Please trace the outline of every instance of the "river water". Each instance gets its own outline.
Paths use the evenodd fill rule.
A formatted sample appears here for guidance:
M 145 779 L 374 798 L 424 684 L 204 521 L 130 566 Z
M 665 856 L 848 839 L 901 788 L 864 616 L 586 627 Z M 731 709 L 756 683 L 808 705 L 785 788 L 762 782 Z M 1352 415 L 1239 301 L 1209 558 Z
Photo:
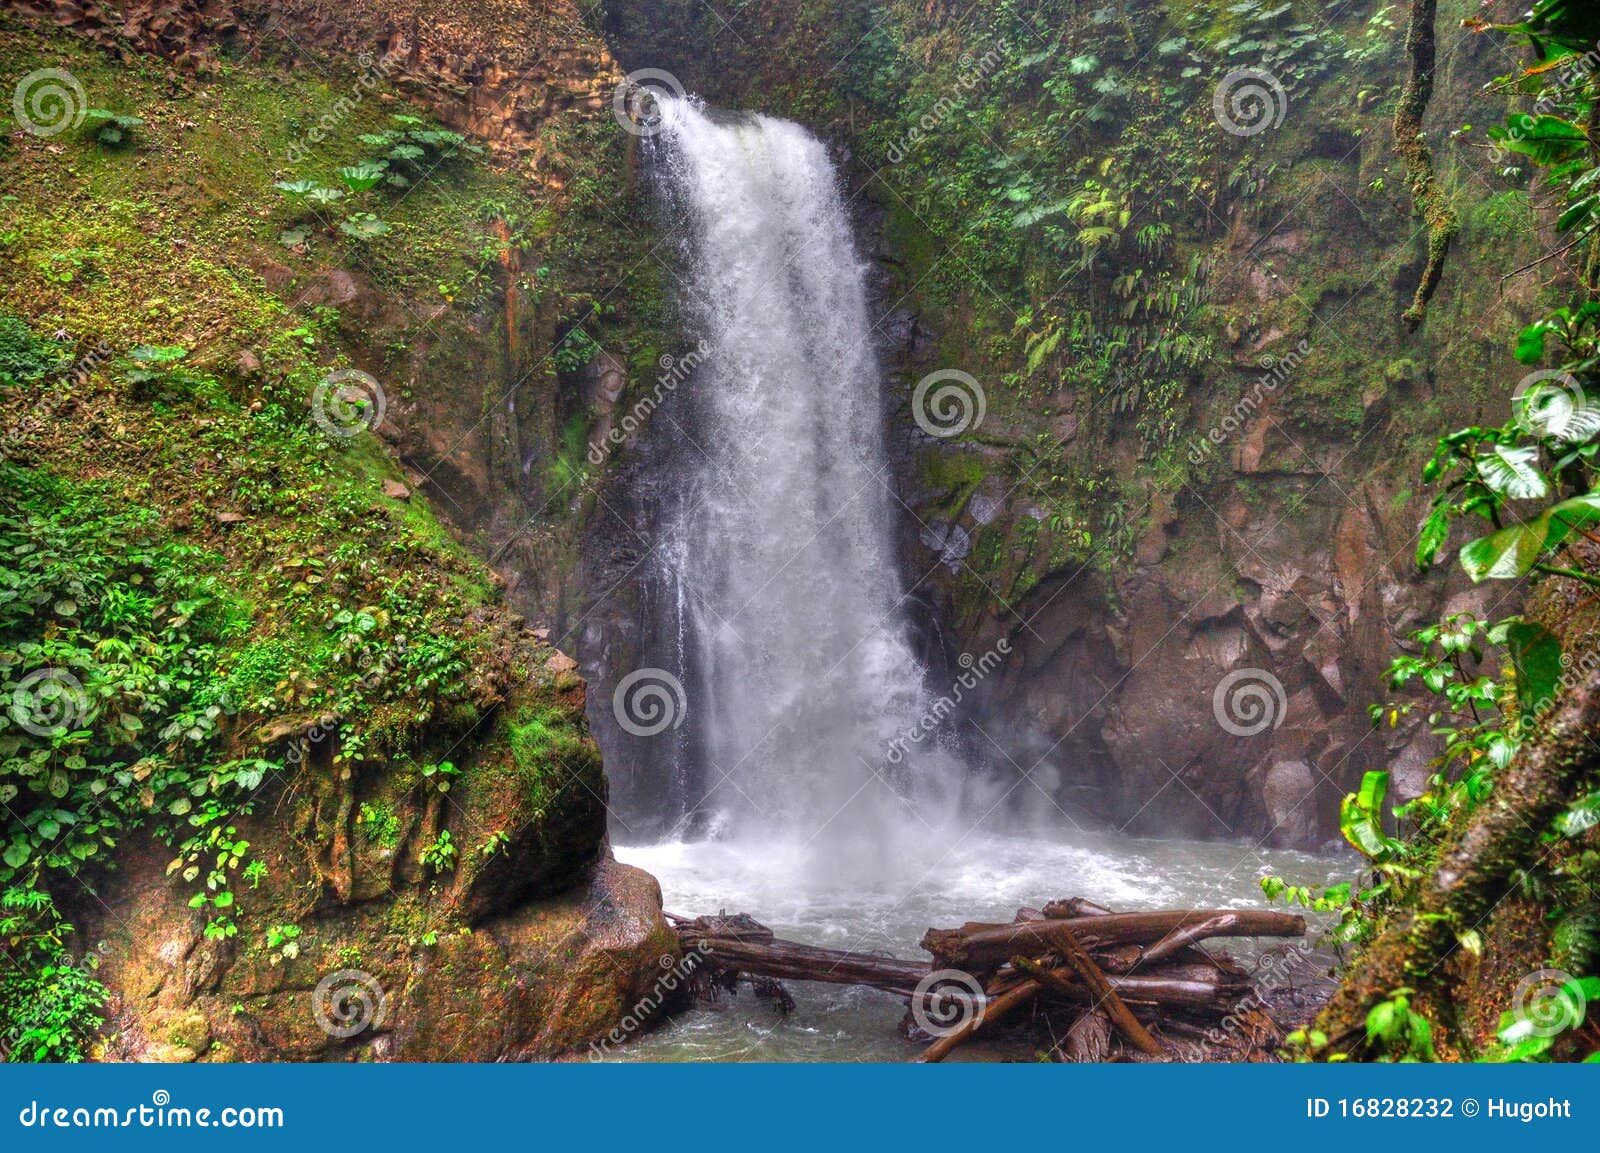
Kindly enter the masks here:
M 720 911 L 749 913 L 783 937 L 830 948 L 885 952 L 905 959 L 927 959 L 916 943 L 928 927 L 955 927 L 969 920 L 1009 921 L 1019 907 L 1079 895 L 1116 909 L 1267 907 L 1257 882 L 1270 872 L 1300 884 L 1323 884 L 1350 878 L 1354 860 L 1222 843 L 1135 839 L 1112 833 L 1077 833 L 1059 838 L 974 834 L 928 860 L 922 875 L 894 887 L 839 883 L 799 883 L 810 854 L 804 847 L 776 845 L 759 851 L 745 845 L 705 841 L 616 848 L 617 858 L 653 873 L 661 882 L 667 910 L 691 916 Z M 905 1000 L 874 990 L 789 981 L 796 1008 L 786 1017 L 742 987 L 738 995 L 688 1013 L 614 1051 L 615 1059 L 638 1061 L 905 1061 L 921 1050 L 897 1030 L 906 1009 Z M 1283 943 L 1234 940 L 1211 945 L 1248 962 L 1263 948 L 1283 949 Z M 1317 956 L 1296 967 L 1296 984 L 1316 984 L 1331 958 Z

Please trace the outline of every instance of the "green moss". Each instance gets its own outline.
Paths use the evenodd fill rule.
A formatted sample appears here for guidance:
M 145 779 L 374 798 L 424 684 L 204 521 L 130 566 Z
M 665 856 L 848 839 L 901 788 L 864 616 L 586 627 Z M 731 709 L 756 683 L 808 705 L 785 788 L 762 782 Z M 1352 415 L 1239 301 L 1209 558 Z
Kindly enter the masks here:
M 933 446 L 924 450 L 919 457 L 920 470 L 924 484 L 939 497 L 931 516 L 952 518 L 958 514 L 986 476 L 985 462 L 979 455 L 956 448 Z
M 583 730 L 581 720 L 561 706 L 525 706 L 516 710 L 506 725 L 506 733 L 516 769 L 530 807 L 542 811 L 551 799 L 575 773 L 584 774 L 599 770 L 598 752 Z
M 1537 223 L 1532 204 L 1526 192 L 1519 189 L 1508 189 L 1485 199 L 1472 202 L 1466 212 L 1463 227 L 1463 237 L 1468 244 L 1491 245 L 1524 237 L 1536 229 Z
M 14 387 L 35 382 L 59 368 L 66 356 L 66 352 L 58 343 L 38 337 L 23 318 L 0 312 L 0 387 Z

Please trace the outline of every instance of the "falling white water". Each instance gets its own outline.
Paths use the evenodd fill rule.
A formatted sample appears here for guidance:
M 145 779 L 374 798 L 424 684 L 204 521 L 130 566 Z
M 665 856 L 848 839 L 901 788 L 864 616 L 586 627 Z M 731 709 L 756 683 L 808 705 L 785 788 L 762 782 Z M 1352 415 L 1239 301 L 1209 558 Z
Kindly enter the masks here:
M 957 760 L 914 738 L 928 700 L 904 621 L 893 537 L 894 515 L 864 280 L 833 170 L 822 144 L 796 125 L 765 117 L 715 118 L 689 101 L 663 101 L 664 130 L 653 142 L 689 228 L 684 288 L 692 335 L 705 339 L 705 353 L 680 409 L 678 509 L 657 552 L 672 587 L 658 605 L 662 659 L 678 658 L 697 739 L 672 747 L 693 763 L 674 765 L 696 811 L 693 839 L 618 846 L 617 855 L 660 878 L 669 909 L 693 915 L 721 908 L 750 912 L 785 937 L 832 947 L 913 957 L 923 929 L 976 917 L 1007 920 L 1019 906 L 1082 894 L 1118 907 L 1255 906 L 1264 901 L 1254 877 L 1263 868 L 1311 885 L 1348 873 L 1348 865 L 1227 845 L 1144 841 L 1078 831 L 1050 805 L 1031 829 L 998 819 L 993 797 L 981 797 Z M 899 1059 L 914 1050 L 896 1029 L 905 1001 L 874 990 L 796 983 L 797 1012 L 781 1018 L 762 1005 L 700 1009 L 612 1055 L 625 1060 Z
M 935 821 L 959 786 L 955 763 L 930 748 L 890 757 L 921 711 L 923 674 L 907 636 L 893 541 L 893 497 L 884 440 L 879 372 L 866 300 L 865 267 L 856 252 L 833 166 L 822 143 L 794 123 L 761 116 L 716 119 L 688 100 L 665 102 L 664 154 L 674 202 L 686 212 L 690 230 L 687 308 L 708 349 L 695 377 L 694 478 L 673 533 L 674 576 L 683 591 L 702 691 L 689 708 L 699 710 L 710 812 L 732 837 L 818 847 L 809 860 L 880 876 L 900 833 Z

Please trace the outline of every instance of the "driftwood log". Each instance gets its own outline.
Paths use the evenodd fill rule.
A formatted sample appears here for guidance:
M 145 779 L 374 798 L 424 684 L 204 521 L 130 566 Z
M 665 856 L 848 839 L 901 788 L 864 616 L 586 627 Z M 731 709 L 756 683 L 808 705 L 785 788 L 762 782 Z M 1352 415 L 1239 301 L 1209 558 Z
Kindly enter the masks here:
M 1198 1025 L 1215 1024 L 1246 1005 L 1252 987 L 1244 970 L 1229 959 L 1197 947 L 1204 940 L 1221 937 L 1298 937 L 1306 932 L 1302 916 L 1261 910 L 1192 910 L 1116 913 L 1080 898 L 1020 910 L 1012 923 L 971 922 L 957 929 L 930 929 L 921 942 L 933 960 L 915 961 L 876 954 L 828 949 L 781 939 L 746 914 L 686 918 L 670 914 L 685 956 L 717 986 L 732 989 L 742 980 L 770 992 L 777 981 L 798 980 L 872 987 L 912 1001 L 912 1020 L 924 1023 L 952 1004 L 949 986 L 952 971 L 965 991 L 958 1019 L 936 1032 L 920 1060 L 939 1061 L 973 1036 L 1033 1006 L 1047 1013 L 1052 1005 L 1073 1015 L 1054 1050 L 1067 1060 L 1106 1060 L 1119 1036 L 1139 1059 L 1164 1059 L 1170 1050 L 1157 1034 L 1169 1020 L 1177 1032 L 1204 1033 Z
M 1013 966 L 1032 972 L 1041 984 L 1070 999 L 1080 987 L 1089 993 L 1096 1008 L 1102 1008 L 1129 1042 L 1148 1055 L 1162 1056 L 1161 1048 L 1130 1010 L 1111 981 L 1089 955 L 1068 925 L 1068 921 L 1052 922 L 1057 925 L 1053 937 L 1057 952 L 1075 973 L 1081 985 L 1077 987 L 1038 963 L 1019 956 L 1012 958 Z M 1121 978 L 1125 983 L 1137 978 Z
M 1304 917 L 1273 911 L 1221 911 L 1211 910 L 1104 914 L 1074 918 L 1018 922 L 1002 925 L 970 923 L 958 929 L 929 929 L 920 943 L 940 965 L 973 970 L 996 967 L 1018 953 L 1054 951 L 1054 932 L 1064 925 L 1090 950 L 1118 944 L 1158 944 L 1175 932 L 1210 921 L 1218 927 L 1207 936 L 1244 937 L 1285 937 L 1305 935 Z
M 692 938 L 684 951 L 699 957 L 713 968 L 734 971 L 745 975 L 852 985 L 863 985 L 910 997 L 930 970 L 926 963 L 819 948 L 793 942 L 774 939 L 764 943 L 701 936 Z

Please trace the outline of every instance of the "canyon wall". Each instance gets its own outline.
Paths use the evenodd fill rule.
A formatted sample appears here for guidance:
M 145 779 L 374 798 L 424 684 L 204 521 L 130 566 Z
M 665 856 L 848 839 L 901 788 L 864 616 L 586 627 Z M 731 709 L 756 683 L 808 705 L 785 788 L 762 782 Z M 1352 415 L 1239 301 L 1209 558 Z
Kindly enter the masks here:
M 1499 420 L 1513 369 L 1495 339 L 1540 308 L 1539 279 L 1523 271 L 1534 212 L 1528 193 L 1450 130 L 1499 110 L 1460 95 L 1507 66 L 1490 42 L 1451 30 L 1441 47 L 1441 89 L 1426 122 L 1464 226 L 1425 324 L 1411 333 L 1399 322 L 1424 256 L 1389 128 L 1404 32 L 1376 5 L 1352 5 L 1297 32 L 1287 16 L 1256 37 L 1182 3 L 1130 4 L 1108 25 L 1082 4 L 1050 4 L 1020 32 L 1017 12 L 936 5 L 818 5 L 786 0 L 721 18 L 690 2 L 610 3 L 598 24 L 562 4 L 502 4 L 471 20 L 427 4 L 155 6 L 113 34 L 199 64 L 271 50 L 274 34 L 331 54 L 403 52 L 395 84 L 451 124 L 488 142 L 538 199 L 558 203 L 601 178 L 617 192 L 560 220 L 600 222 L 566 246 L 603 248 L 590 278 L 555 305 L 516 289 L 526 270 L 507 265 L 497 292 L 441 314 L 402 354 L 410 375 L 432 381 L 402 404 L 396 444 L 416 477 L 504 575 L 514 599 L 579 657 L 595 684 L 591 717 L 621 792 L 648 799 L 658 751 L 618 728 L 608 704 L 618 679 L 648 663 L 655 617 L 638 582 L 661 500 L 675 482 L 659 438 L 646 430 L 565 487 L 545 467 L 604 433 L 656 385 L 663 356 L 683 355 L 672 306 L 671 242 L 661 247 L 636 172 L 640 143 L 611 124 L 610 97 L 623 71 L 660 67 L 716 104 L 792 115 L 826 136 L 845 165 L 860 235 L 876 265 L 878 335 L 888 374 L 906 581 L 934 688 L 1004 638 L 1012 655 L 960 704 L 962 744 L 996 771 L 1028 778 L 1059 809 L 1137 830 L 1311 846 L 1333 837 L 1337 800 L 1370 767 L 1394 765 L 1402 793 L 1421 789 L 1432 740 L 1415 727 L 1375 731 L 1366 717 L 1399 637 L 1475 599 L 1447 574 L 1419 576 L 1409 558 L 1425 499 L 1416 473 L 1435 431 L 1480 417 Z M 1281 120 L 1258 133 L 1228 133 L 1210 99 L 1226 66 L 1265 62 L 1282 74 Z M 354 342 L 411 326 L 357 270 L 329 269 L 285 288 L 340 307 Z M 950 438 L 920 428 L 912 398 L 927 373 L 958 368 L 984 390 L 984 422 Z M 1061 191 L 1098 189 L 1115 230 L 1091 261 L 1065 261 L 1089 223 Z M 583 157 L 547 125 L 576 119 L 613 134 L 605 149 Z M 1013 180 L 1030 139 L 1063 175 Z M 579 327 L 590 341 L 577 358 L 546 355 Z M 94 6 L 55 5 L 62 23 L 93 23 Z M 1055 210 L 1017 225 L 1026 204 Z M 174 41 L 166 21 L 202 30 Z
M 585 334 L 634 239 L 596 210 L 627 193 L 626 150 L 607 129 L 615 65 L 570 4 L 499 4 L 465 13 L 444 4 L 155 2 L 112 5 L 63 1 L 9 5 L 0 19 L 0 60 L 10 85 L 55 68 L 71 77 L 70 98 L 139 119 L 124 149 L 18 122 L 0 148 L 10 199 L 1 312 L 86 347 L 180 346 L 205 395 L 140 393 L 105 354 L 91 357 L 64 409 L 27 422 L 6 457 L 151 507 L 153 528 L 215 551 L 234 616 L 221 659 L 263 679 L 225 713 L 219 753 L 273 767 L 250 804 L 228 817 L 226 849 L 195 905 L 202 867 L 144 831 L 121 840 L 113 866 L 36 879 L 76 929 L 67 948 L 112 992 L 96 1057 L 147 1060 L 491 1060 L 550 1058 L 602 1038 L 650 992 L 677 951 L 654 880 L 610 859 L 605 780 L 584 716 L 585 690 L 560 631 L 584 507 L 563 458 L 595 345 Z M 480 149 L 407 187 L 367 195 L 388 230 L 372 243 L 299 211 L 280 186 L 300 179 L 331 184 L 397 125 L 423 125 L 434 116 Z M 313 385 L 337 365 L 357 373 L 385 398 L 371 437 L 328 433 L 318 461 L 266 464 L 281 438 L 313 426 Z M 414 654 L 457 647 L 472 656 L 423 673 Z M 238 435 L 232 450 L 198 451 L 201 440 Z M 44 276 L 65 249 L 78 274 Z M 352 650 L 329 640 L 349 628 L 365 636 Z M 232 469 L 261 475 L 218 485 Z M 229 914 L 206 921 L 219 895 Z
M 889 365 L 907 585 L 931 643 L 944 651 L 931 685 L 1006 640 L 1012 654 L 961 702 L 966 746 L 999 771 L 1027 777 L 1060 808 L 1143 833 L 1248 838 L 1262 844 L 1311 846 L 1337 838 L 1337 802 L 1370 768 L 1394 767 L 1399 794 L 1420 793 L 1436 746 L 1419 721 L 1377 730 L 1366 709 L 1387 696 L 1382 674 L 1408 631 L 1490 600 L 1452 570 L 1420 575 L 1411 557 L 1428 496 L 1419 476 L 1435 435 L 1471 421 L 1500 421 L 1519 372 L 1502 340 L 1548 302 L 1531 260 L 1538 225 L 1524 175 L 1507 179 L 1461 125 L 1498 121 L 1505 97 L 1470 93 L 1510 66 L 1497 46 L 1456 26 L 1476 4 L 1445 5 L 1440 17 L 1439 89 L 1425 126 L 1462 227 L 1424 324 L 1412 332 L 1401 321 L 1420 275 L 1428 238 L 1411 208 L 1390 122 L 1404 72 L 1403 14 L 1376 4 L 1344 5 L 1330 15 L 1266 6 L 1238 17 L 1187 3 L 1045 4 L 1031 18 L 1007 6 L 769 4 L 722 18 L 667 0 L 607 5 L 607 30 L 624 69 L 660 68 L 716 104 L 795 116 L 829 137 L 847 169 L 860 230 L 878 267 L 877 330 Z M 982 422 L 930 431 L 917 385 L 944 370 L 961 370 L 982 390 Z M 1264 119 L 1230 126 L 1229 78 L 1250 67 L 1263 73 Z

